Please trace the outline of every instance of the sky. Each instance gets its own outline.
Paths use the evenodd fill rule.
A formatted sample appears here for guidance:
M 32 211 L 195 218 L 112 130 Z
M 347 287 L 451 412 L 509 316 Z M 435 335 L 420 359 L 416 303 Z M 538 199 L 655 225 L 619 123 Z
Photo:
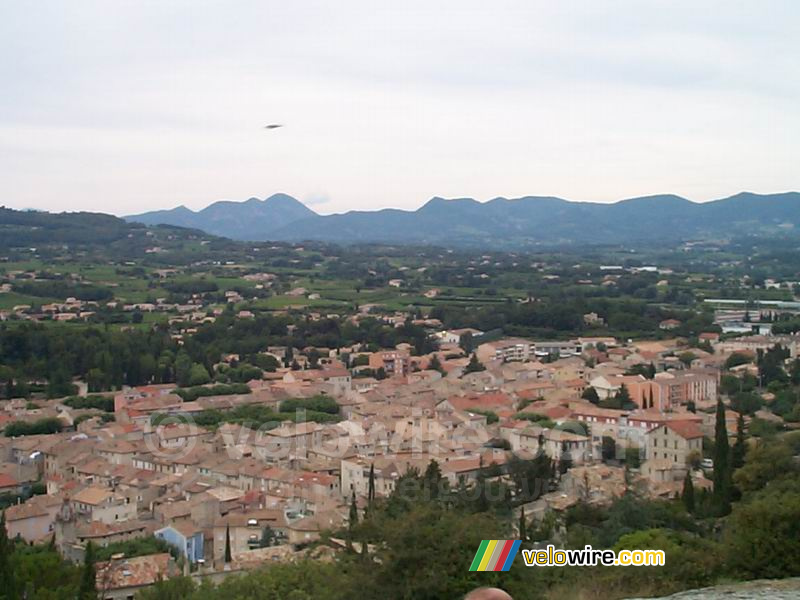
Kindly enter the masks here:
M 572 199 L 605 202 L 649 194 L 675 193 L 700 202 L 746 191 L 765 193 L 800 190 L 800 3 L 795 0 L 619 0 L 425 1 L 121 0 L 37 0 L 33 2 L 0 2 L 0 205 L 56 211 L 89 210 L 123 215 L 183 205 L 197 210 L 219 199 L 243 200 L 284 191 L 322 213 L 395 207 L 414 210 L 432 196 L 487 198 L 551 195 Z M 264 130 L 269 123 L 283 124 L 282 129 Z

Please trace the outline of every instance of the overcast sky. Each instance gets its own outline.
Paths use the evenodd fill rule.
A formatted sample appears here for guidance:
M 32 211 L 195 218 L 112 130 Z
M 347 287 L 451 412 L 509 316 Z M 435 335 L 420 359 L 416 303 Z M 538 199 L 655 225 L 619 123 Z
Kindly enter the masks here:
M 700 202 L 746 190 L 766 193 L 800 189 L 800 1 L 584 0 L 342 2 L 148 0 L 0 1 L 0 204 L 17 208 L 100 211 L 127 214 L 183 204 L 196 210 L 218 199 L 242 200 L 286 191 L 323 213 L 386 207 L 416 208 L 432 196 L 490 198 L 498 196 L 556 195 L 570 199 L 604 201 L 657 193 L 676 193 Z M 267 123 L 285 124 L 280 130 L 263 130 Z

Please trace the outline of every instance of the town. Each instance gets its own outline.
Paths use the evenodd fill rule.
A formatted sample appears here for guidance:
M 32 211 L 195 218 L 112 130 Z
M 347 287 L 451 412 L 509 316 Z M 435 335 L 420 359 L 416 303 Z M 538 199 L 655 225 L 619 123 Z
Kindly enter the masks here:
M 704 440 L 714 438 L 717 401 L 722 396 L 737 410 L 728 410 L 724 425 L 732 445 L 745 428 L 784 426 L 784 418 L 769 408 L 775 386 L 763 380 L 767 356 L 778 355 L 777 368 L 799 378 L 798 336 L 750 334 L 724 338 L 716 331 L 700 332 L 696 348 L 681 338 L 627 341 L 608 336 L 552 341 L 504 337 L 482 342 L 484 332 L 472 328 L 435 330 L 435 318 L 419 321 L 435 350 L 419 355 L 408 342 L 372 351 L 360 344 L 334 349 L 322 347 L 268 347 L 259 353 L 273 368 L 241 385 L 187 380 L 184 388 L 171 383 L 126 386 L 113 393 L 87 393 L 86 382 L 76 382 L 84 394 L 61 398 L 5 401 L 0 416 L 8 437 L 3 438 L 2 493 L 18 500 L 4 511 L 8 536 L 32 543 L 52 543 L 66 559 L 81 563 L 89 543 L 101 548 L 123 548 L 125 543 L 153 538 L 164 541 L 163 552 L 131 557 L 120 551 L 98 566 L 97 579 L 104 598 L 130 598 L 140 589 L 177 574 L 214 580 L 274 562 L 310 555 L 322 561 L 352 544 L 346 533 L 352 510 L 363 511 L 373 497 L 388 498 L 409 471 L 422 473 L 434 462 L 451 489 L 470 490 L 483 478 L 515 483 L 517 464 L 545 455 L 555 466 L 552 478 L 525 480 L 510 502 L 529 528 L 560 516 L 578 503 L 605 505 L 634 488 L 649 498 L 680 498 L 689 481 L 694 490 L 712 490 L 714 465 Z M 213 366 L 215 374 L 237 369 L 242 357 L 229 353 Z M 399 328 L 414 315 L 399 313 L 386 322 Z M 666 331 L 680 324 L 666 320 L 659 325 Z M 785 421 L 800 422 L 796 408 Z M 38 433 L 49 422 L 53 432 Z
M 405 542 L 390 538 L 392 519 L 412 518 L 432 506 L 455 545 L 458 531 L 486 537 L 488 527 L 498 527 L 530 548 L 548 544 L 611 543 L 628 532 L 674 522 L 657 516 L 659 510 L 684 511 L 678 534 L 690 548 L 699 528 L 719 528 L 743 492 L 755 493 L 773 477 L 793 476 L 794 433 L 800 423 L 800 310 L 796 265 L 771 259 L 784 242 L 779 239 L 758 250 L 741 242 L 538 253 L 232 242 L 191 230 L 112 223 L 107 244 L 85 243 L 76 223 L 5 211 L 34 225 L 0 243 L 0 441 L 0 494 L 6 538 L 16 549 L 55 555 L 84 579 L 101 600 L 137 598 L 164 585 L 220 586 L 284 568 L 316 572 L 389 564 Z M 603 533 L 618 511 L 626 513 L 612 535 Z M 64 243 L 52 244 L 35 232 L 51 229 Z M 470 530 L 470 519 L 489 517 L 497 520 Z M 665 585 L 680 589 L 682 579 L 670 576 Z

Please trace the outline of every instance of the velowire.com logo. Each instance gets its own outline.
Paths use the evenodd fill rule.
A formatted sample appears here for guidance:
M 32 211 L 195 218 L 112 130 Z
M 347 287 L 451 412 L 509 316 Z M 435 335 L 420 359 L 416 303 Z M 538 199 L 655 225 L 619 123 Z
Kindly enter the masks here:
M 470 567 L 470 571 L 508 571 L 512 565 L 513 561 L 519 550 L 520 544 L 520 540 L 483 540 L 478 549 Z

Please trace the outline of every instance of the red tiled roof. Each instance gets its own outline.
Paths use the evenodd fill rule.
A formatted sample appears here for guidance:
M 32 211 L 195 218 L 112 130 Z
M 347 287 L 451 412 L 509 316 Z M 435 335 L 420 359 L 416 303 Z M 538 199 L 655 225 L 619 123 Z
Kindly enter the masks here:
M 666 426 L 685 439 L 689 439 L 702 438 L 703 436 L 702 430 L 696 422 L 686 420 L 688 421 L 667 421 Z
M 9 488 L 18 486 L 19 482 L 14 478 L 6 473 L 0 473 L 0 488 Z

